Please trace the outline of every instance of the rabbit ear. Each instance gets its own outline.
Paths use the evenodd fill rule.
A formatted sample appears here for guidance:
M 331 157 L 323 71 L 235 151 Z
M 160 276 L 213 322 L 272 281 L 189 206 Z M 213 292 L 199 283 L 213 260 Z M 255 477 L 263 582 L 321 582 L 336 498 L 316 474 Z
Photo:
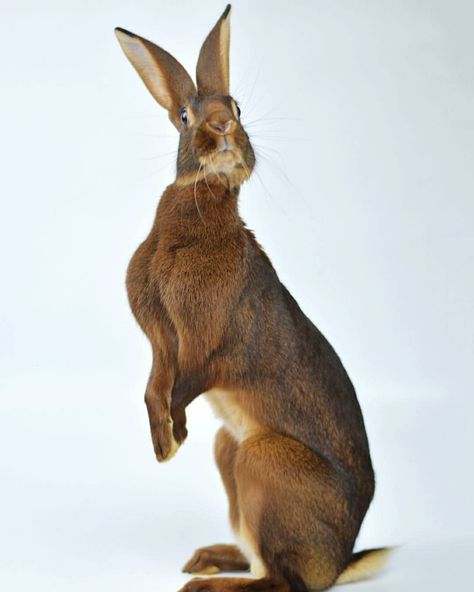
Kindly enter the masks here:
M 221 95 L 225 96 L 229 94 L 229 55 L 230 33 L 230 15 L 231 5 L 229 4 L 220 18 L 205 40 L 200 51 L 197 67 L 197 81 L 198 93 L 201 95 Z
M 167 52 L 149 41 L 123 29 L 116 28 L 115 33 L 125 54 L 140 76 L 148 89 L 158 103 L 168 110 L 171 121 L 178 127 L 180 122 L 179 115 L 181 109 L 188 101 L 192 97 L 196 95 L 196 88 L 191 78 L 182 65 L 172 56 Z

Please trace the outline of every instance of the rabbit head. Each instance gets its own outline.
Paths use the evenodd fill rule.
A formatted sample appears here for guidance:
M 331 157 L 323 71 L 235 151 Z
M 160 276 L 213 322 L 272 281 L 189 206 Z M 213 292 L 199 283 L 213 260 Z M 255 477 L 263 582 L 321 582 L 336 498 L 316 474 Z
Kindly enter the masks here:
M 120 28 L 115 30 L 118 39 L 126 55 L 157 102 L 167 110 L 170 119 L 180 133 L 177 167 L 177 184 L 193 184 L 199 179 L 217 176 L 226 178 L 229 186 L 237 187 L 249 177 L 255 165 L 255 155 L 247 134 L 240 121 L 240 110 L 236 102 L 229 94 L 229 72 L 230 4 L 226 9 L 203 43 L 198 59 L 195 84 L 182 65 L 169 53 L 147 40 Z

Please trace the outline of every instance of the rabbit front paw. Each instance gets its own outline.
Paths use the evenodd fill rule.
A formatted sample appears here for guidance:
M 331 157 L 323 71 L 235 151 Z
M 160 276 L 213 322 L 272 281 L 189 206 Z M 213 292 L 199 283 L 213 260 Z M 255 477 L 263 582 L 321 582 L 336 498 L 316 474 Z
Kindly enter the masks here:
M 180 445 L 176 440 L 174 436 L 173 425 L 173 421 L 171 417 L 165 419 L 156 423 L 152 428 L 152 437 L 155 454 L 158 462 L 165 462 L 171 460 L 177 451 Z

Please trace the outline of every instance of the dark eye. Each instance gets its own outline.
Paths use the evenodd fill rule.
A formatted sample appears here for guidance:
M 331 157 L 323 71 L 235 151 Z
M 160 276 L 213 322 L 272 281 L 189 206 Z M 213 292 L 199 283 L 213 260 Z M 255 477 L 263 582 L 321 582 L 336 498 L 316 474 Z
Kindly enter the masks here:
M 236 102 L 236 108 L 239 119 L 241 115 L 241 110 L 238 104 Z
M 182 123 L 186 125 L 187 125 L 188 121 L 188 116 L 186 108 L 182 108 L 180 111 L 180 118 Z

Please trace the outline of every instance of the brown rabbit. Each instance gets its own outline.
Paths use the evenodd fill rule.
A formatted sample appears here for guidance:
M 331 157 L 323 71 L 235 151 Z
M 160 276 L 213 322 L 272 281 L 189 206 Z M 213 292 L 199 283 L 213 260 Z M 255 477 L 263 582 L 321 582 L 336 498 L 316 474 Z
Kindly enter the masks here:
M 360 580 L 380 567 L 388 551 L 381 549 L 352 554 L 354 542 L 374 493 L 374 475 L 361 411 L 352 385 L 337 354 L 283 286 L 264 251 L 238 215 L 238 197 L 241 184 L 250 177 L 255 164 L 254 151 L 240 121 L 239 106 L 229 94 L 229 29 L 229 5 L 201 47 L 197 67 L 197 87 L 177 59 L 152 43 L 122 29 L 115 29 L 121 46 L 154 98 L 163 106 L 180 134 L 176 180 L 163 192 L 152 229 L 131 260 L 126 280 L 131 309 L 152 345 L 153 364 L 145 395 L 155 453 L 159 462 L 170 459 L 187 436 L 185 407 L 203 392 L 224 423 L 216 438 L 216 459 L 229 500 L 231 522 L 240 546 L 216 545 L 199 549 L 183 569 L 191 574 L 250 570 L 255 578 L 194 578 L 181 589 L 185 592 L 209 591 L 232 592 L 248 591 L 301 592 L 326 589 L 336 582 Z

